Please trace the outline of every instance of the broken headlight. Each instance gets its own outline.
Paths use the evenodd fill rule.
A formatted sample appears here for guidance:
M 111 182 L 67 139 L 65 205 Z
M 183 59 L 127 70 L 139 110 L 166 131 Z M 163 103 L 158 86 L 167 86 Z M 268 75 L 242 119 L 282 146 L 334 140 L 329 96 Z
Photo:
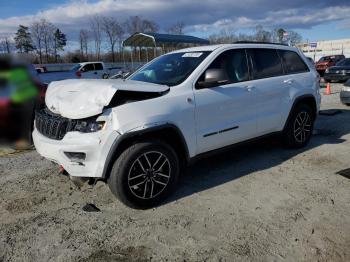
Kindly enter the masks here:
M 104 121 L 80 121 L 76 124 L 75 129 L 75 131 L 78 131 L 83 133 L 87 133 L 96 132 L 102 130 L 105 126 L 106 122 Z

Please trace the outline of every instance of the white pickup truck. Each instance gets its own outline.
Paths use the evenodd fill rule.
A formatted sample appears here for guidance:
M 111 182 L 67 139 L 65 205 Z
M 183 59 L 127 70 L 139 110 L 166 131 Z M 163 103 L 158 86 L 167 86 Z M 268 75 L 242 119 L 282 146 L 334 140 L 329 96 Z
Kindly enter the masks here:
M 115 67 L 107 68 L 103 62 L 82 62 L 84 63 L 79 63 L 75 65 L 68 71 L 46 71 L 46 67 L 37 67 L 37 71 L 42 82 L 46 83 L 50 83 L 54 81 L 59 81 L 69 79 L 106 79 L 114 75 L 119 75 L 123 73 L 122 67 Z
M 105 64 L 102 62 L 83 62 L 85 63 L 80 63 L 75 66 L 70 70 L 74 72 L 75 72 L 77 77 L 79 78 L 88 79 L 106 79 L 113 75 L 117 74 L 123 68 L 119 67 L 115 67 L 107 68 Z

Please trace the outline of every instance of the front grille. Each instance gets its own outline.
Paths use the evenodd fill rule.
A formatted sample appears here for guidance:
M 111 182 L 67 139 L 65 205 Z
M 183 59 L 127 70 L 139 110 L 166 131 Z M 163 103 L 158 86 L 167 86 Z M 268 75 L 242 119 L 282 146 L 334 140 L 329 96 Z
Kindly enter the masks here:
M 67 132 L 74 131 L 77 124 L 78 120 L 74 120 L 62 117 L 58 115 L 53 113 L 46 108 L 44 108 L 35 112 L 35 125 L 37 130 L 43 135 L 51 139 L 60 140 L 65 136 Z

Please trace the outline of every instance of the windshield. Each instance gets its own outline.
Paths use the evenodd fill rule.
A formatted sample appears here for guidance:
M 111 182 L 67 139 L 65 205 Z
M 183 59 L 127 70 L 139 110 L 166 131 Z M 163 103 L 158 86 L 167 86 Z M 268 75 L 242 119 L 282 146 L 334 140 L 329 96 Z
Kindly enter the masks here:
M 330 57 L 323 57 L 321 58 L 320 58 L 319 62 L 326 62 L 334 60 Z
M 187 52 L 175 53 L 161 56 L 148 64 L 133 75 L 130 79 L 133 80 L 165 85 L 170 86 L 174 86 L 179 84 L 183 82 L 211 52 L 205 51 L 207 52 Z
M 344 59 L 342 60 L 335 65 L 339 66 L 350 66 L 350 59 Z
M 80 64 L 78 64 L 74 66 L 70 69 L 70 71 L 75 72 L 79 70 L 80 66 Z

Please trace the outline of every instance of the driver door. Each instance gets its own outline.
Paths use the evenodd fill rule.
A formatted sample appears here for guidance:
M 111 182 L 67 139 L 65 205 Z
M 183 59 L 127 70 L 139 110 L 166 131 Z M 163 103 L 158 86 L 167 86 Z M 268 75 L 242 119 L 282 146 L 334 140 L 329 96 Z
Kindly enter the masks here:
M 196 87 L 194 92 L 196 104 L 195 116 L 196 118 L 197 144 L 197 153 L 201 153 L 216 149 L 249 139 L 255 136 L 257 131 L 257 124 L 256 115 L 257 115 L 255 90 L 250 80 L 249 69 L 246 51 L 245 49 L 233 49 L 221 53 L 211 64 L 207 69 L 223 69 L 226 73 L 228 81 L 224 84 L 219 84 L 209 88 L 200 87 L 198 83 L 205 80 L 205 72 L 196 83 Z
M 95 78 L 94 71 L 95 69 L 93 64 L 91 62 L 90 64 L 86 64 L 81 70 L 81 74 L 83 79 L 90 79 Z

